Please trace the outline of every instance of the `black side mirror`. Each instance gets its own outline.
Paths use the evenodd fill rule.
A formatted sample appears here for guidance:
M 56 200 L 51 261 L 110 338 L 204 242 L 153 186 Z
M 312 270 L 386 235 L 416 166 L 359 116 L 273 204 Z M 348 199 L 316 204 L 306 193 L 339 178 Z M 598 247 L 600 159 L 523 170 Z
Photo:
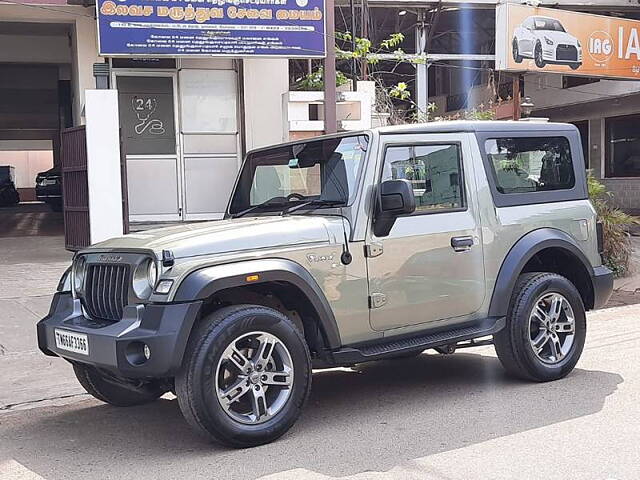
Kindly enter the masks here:
M 411 183 L 403 179 L 397 180 L 388 180 L 380 184 L 379 189 L 379 201 L 377 202 L 376 211 L 374 222 L 374 234 L 378 237 L 387 236 L 393 226 L 397 217 L 403 215 L 410 214 L 414 212 L 416 208 L 416 203 Z

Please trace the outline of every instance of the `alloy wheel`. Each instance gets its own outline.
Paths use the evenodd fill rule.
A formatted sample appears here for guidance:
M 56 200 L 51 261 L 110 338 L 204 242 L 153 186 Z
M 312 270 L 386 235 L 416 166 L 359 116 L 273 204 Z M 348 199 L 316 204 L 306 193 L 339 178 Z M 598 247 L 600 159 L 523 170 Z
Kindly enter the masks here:
M 294 368 L 290 353 L 285 345 L 276 336 L 266 332 L 258 331 L 241 335 L 230 343 L 221 356 L 217 366 L 215 389 L 219 403 L 231 418 L 243 424 L 259 424 L 265 422 L 277 414 L 283 409 L 292 393 Z
M 556 364 L 562 361 L 569 353 L 574 343 L 576 329 L 574 312 L 568 300 L 562 295 L 558 293 L 546 293 L 537 300 L 529 317 L 529 341 L 535 355 L 543 362 L 549 364 Z

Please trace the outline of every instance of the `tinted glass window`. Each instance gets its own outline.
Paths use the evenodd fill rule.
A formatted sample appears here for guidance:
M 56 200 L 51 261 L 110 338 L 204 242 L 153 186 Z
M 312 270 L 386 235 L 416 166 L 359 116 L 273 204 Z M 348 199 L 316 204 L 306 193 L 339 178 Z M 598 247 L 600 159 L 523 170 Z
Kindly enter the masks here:
M 409 146 L 389 147 L 386 152 L 382 180 L 395 179 L 406 179 L 412 184 L 418 212 L 431 212 L 440 210 L 457 209 L 464 207 L 462 174 L 460 153 L 457 145 L 425 145 L 421 146 Z
M 606 119 L 606 148 L 605 152 L 606 158 L 606 177 L 636 177 L 640 176 L 640 115 L 629 116 L 612 118 Z
M 564 137 L 522 137 L 520 138 L 510 138 L 490 139 L 485 142 L 486 153 L 493 168 L 498 192 L 506 194 L 513 193 L 524 193 L 570 189 L 575 186 L 575 178 L 569 141 Z

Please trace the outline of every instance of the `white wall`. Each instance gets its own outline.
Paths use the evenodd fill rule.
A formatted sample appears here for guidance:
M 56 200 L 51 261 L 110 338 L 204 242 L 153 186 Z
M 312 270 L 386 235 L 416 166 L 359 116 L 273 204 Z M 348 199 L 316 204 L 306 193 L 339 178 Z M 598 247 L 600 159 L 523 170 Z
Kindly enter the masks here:
M 288 91 L 288 60 L 284 59 L 243 59 L 244 107 L 246 148 L 249 150 L 287 140 L 288 133 L 284 129 L 284 115 L 282 101 L 282 95 Z
M 16 188 L 35 188 L 35 178 L 38 173 L 52 168 L 53 164 L 53 153 L 50 149 L 40 151 L 0 151 L 0 165 L 10 165 L 15 167 L 16 184 Z
M 122 195 L 120 157 L 119 123 L 118 106 L 118 90 L 87 90 L 86 95 L 86 121 L 87 163 L 87 177 L 89 197 L 90 237 L 92 244 L 123 234 Z

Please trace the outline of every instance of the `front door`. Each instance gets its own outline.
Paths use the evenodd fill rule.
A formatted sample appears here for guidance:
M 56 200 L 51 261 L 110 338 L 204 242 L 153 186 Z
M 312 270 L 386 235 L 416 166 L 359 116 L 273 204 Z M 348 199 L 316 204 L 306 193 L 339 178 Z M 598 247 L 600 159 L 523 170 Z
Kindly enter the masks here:
M 175 78 L 172 74 L 136 76 L 119 74 L 115 77 L 119 100 L 119 112 L 122 131 L 123 149 L 126 156 L 129 211 L 131 221 L 175 221 L 182 219 L 181 167 L 179 162 L 175 109 Z
M 407 179 L 413 186 L 417 208 L 414 214 L 398 218 L 389 235 L 378 239 L 371 233 L 368 241 L 373 247 L 368 259 L 369 284 L 371 299 L 370 323 L 374 330 L 381 331 L 454 317 L 468 317 L 480 308 L 485 296 L 484 268 L 479 214 L 476 205 L 472 165 L 464 160 L 470 158 L 469 144 L 465 135 L 437 135 L 437 142 L 425 142 L 425 137 L 394 136 L 384 140 L 381 181 L 392 179 Z

